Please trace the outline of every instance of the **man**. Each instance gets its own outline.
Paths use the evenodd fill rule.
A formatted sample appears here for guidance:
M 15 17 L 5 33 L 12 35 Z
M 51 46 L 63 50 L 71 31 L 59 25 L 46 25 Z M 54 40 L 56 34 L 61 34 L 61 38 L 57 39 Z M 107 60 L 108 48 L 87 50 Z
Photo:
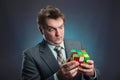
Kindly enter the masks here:
M 71 53 L 70 54 L 71 49 L 82 49 L 82 46 L 80 42 L 79 41 L 75 41 L 69 40 L 64 39 L 64 21 L 65 21 L 63 13 L 57 8 L 56 8 L 52 6 L 48 6 L 42 9 L 41 9 L 38 15 L 37 21 L 38 23 L 38 27 L 40 31 L 43 36 L 43 41 L 31 48 L 24 51 L 23 65 L 22 70 L 22 80 L 84 80 L 98 80 L 98 73 L 96 69 L 94 67 L 94 62 L 93 60 L 89 60 L 88 59 L 87 64 L 83 64 L 79 65 L 80 64 L 76 61 L 69 61 L 69 60 Z M 59 48 L 59 52 L 57 50 L 58 46 Z M 59 54 L 60 50 L 61 50 L 61 54 Z M 78 66 L 81 66 L 81 68 L 78 68 Z

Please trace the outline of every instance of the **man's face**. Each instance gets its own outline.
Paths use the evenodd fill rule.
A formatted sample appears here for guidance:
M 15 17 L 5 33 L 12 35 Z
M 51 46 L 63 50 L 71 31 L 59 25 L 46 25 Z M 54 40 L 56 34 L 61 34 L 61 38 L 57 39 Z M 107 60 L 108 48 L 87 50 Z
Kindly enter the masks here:
M 43 30 L 43 34 L 45 38 L 45 40 L 49 43 L 53 45 L 57 45 L 61 43 L 63 41 L 64 35 L 64 22 L 62 18 L 58 18 L 56 19 L 47 19 L 46 21 L 46 25 L 44 29 Z

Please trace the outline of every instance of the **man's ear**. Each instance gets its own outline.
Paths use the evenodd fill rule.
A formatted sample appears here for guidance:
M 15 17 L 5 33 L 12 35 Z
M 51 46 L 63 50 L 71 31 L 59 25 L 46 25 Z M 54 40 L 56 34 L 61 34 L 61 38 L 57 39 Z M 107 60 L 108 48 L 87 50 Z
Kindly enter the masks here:
M 43 36 L 44 33 L 44 28 L 43 30 L 42 26 L 38 26 L 39 30 Z

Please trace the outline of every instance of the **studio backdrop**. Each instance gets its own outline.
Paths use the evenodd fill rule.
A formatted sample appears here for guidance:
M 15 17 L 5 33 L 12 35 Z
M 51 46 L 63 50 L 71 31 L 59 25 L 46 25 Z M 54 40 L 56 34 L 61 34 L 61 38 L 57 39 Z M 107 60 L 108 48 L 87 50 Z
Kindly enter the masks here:
M 39 10 L 47 5 L 52 5 L 57 7 L 60 8 L 65 15 L 65 38 L 81 41 L 84 47 L 87 51 L 89 53 L 91 60 L 92 58 L 95 62 L 95 66 L 100 70 L 101 76 L 101 80 L 119 80 L 120 78 L 120 64 L 119 60 L 120 54 L 120 24 L 120 18 L 119 1 L 113 0 L 62 0 L 0 0 L 0 52 L 0 80 L 19 80 L 21 76 L 21 71 L 23 50 L 24 50 L 33 46 L 38 43 L 42 40 L 42 36 L 39 31 L 37 27 L 37 23 L 36 21 L 37 15 Z

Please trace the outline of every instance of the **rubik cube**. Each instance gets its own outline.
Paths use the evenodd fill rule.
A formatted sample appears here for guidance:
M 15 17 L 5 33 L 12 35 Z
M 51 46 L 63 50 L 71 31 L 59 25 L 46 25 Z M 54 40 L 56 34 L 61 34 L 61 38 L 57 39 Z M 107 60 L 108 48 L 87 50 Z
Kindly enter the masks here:
M 80 50 L 76 50 L 75 49 L 71 50 L 71 52 L 72 54 L 70 60 L 74 60 L 79 62 L 80 64 L 84 63 L 83 64 L 87 62 L 87 60 L 91 59 L 90 58 L 88 54 L 85 49 Z

